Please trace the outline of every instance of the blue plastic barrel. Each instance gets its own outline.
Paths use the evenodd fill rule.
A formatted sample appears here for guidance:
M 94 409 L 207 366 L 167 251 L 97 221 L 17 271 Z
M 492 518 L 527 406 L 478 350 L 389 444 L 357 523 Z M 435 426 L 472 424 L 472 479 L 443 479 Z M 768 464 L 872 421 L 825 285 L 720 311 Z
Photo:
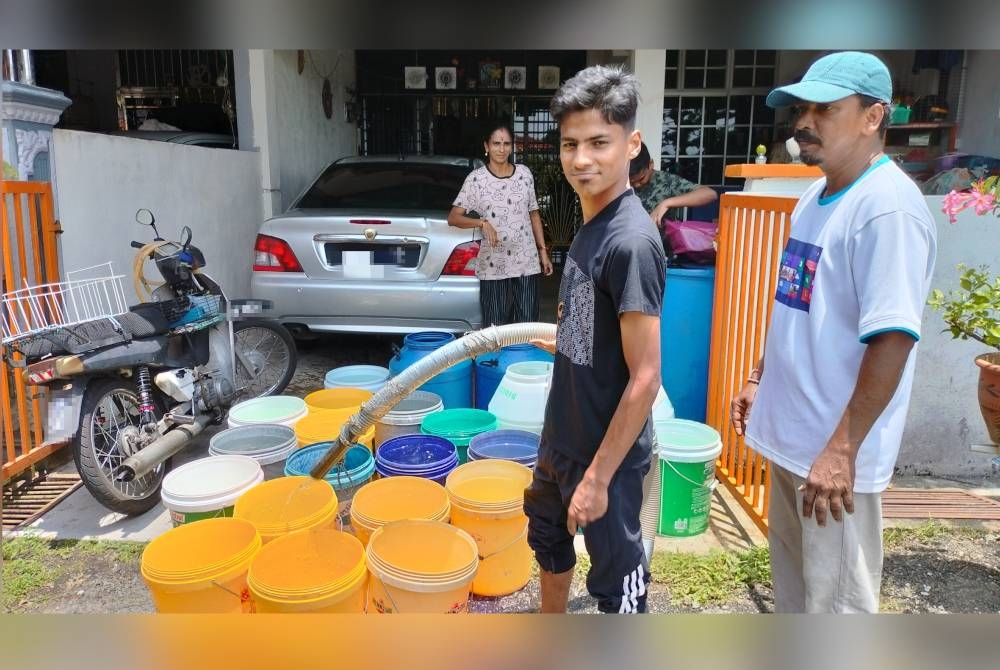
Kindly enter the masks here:
M 459 463 L 456 447 L 447 439 L 438 436 L 422 434 L 410 434 L 391 438 L 380 445 L 375 456 L 375 467 L 380 476 L 386 477 L 395 476 L 415 476 L 433 480 L 443 484 L 448 475 Z
M 704 422 L 706 415 L 709 352 L 711 333 L 715 268 L 682 268 L 668 267 L 666 274 L 666 284 L 661 317 L 661 368 L 662 384 L 673 405 L 676 418 Z
M 440 396 L 445 409 L 456 408 L 468 408 L 472 406 L 473 364 L 471 360 L 464 360 L 459 363 L 447 368 L 417 389 L 433 392 Z M 400 352 L 389 361 L 388 369 L 394 377 L 414 363 L 456 339 L 452 333 L 425 331 L 409 334 L 404 337 L 404 345 Z
M 479 409 L 488 410 L 488 406 L 508 367 L 514 363 L 526 361 L 536 361 L 553 362 L 555 356 L 531 344 L 525 343 L 512 345 L 503 348 L 498 352 L 483 355 L 476 358 L 475 373 L 475 407 Z

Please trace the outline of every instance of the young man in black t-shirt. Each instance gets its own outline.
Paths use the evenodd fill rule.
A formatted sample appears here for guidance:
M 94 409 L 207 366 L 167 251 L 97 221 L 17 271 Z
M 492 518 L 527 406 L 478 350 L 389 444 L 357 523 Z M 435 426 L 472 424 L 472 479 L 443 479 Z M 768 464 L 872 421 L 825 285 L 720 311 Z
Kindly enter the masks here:
M 524 507 L 529 520 L 528 539 L 541 569 L 541 612 L 565 612 L 576 559 L 572 538 L 581 526 L 592 566 L 586 584 L 602 612 L 644 613 L 649 572 L 642 544 L 639 516 L 643 479 L 650 466 L 652 429 L 647 420 L 660 384 L 660 317 L 665 275 L 665 259 L 658 233 L 628 182 L 629 161 L 639 153 L 641 138 L 634 126 L 638 98 L 636 77 L 617 68 L 593 66 L 566 81 L 554 96 L 549 109 L 560 126 L 560 157 L 564 173 L 580 199 L 584 222 L 570 247 L 560 286 L 556 342 L 537 342 L 557 354 L 534 481 L 526 491 Z

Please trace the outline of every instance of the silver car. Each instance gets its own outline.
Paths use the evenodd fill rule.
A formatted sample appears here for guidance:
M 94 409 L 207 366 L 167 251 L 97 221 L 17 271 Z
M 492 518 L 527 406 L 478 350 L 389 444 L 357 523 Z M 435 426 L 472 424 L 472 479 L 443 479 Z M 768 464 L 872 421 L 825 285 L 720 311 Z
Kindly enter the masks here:
M 300 337 L 312 332 L 405 333 L 424 330 L 463 332 L 480 328 L 479 282 L 474 274 L 480 236 L 448 225 L 446 216 L 467 174 L 483 163 L 475 159 L 439 156 L 370 156 L 339 159 L 326 168 L 285 213 L 265 221 L 257 237 L 251 285 L 252 297 L 274 301 L 274 315 Z

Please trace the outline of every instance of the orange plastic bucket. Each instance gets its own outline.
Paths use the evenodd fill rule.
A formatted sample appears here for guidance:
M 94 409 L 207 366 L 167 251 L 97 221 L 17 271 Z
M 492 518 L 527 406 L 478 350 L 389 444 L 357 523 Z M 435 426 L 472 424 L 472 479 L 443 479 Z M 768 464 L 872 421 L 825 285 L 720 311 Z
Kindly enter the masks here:
M 451 523 L 469 533 L 477 543 L 480 566 L 471 590 L 477 595 L 492 596 L 506 595 L 522 589 L 530 580 L 533 555 L 527 541 L 527 518 L 523 511 L 523 492 L 532 480 L 531 470 L 520 464 L 508 460 L 487 459 L 471 461 L 458 467 L 449 474 L 445 485 L 451 501 Z
M 313 392 L 305 396 L 304 400 L 310 413 L 326 411 L 334 411 L 349 410 L 352 414 L 357 412 L 359 408 L 374 395 L 371 391 L 359 388 L 341 387 L 324 389 Z
M 374 613 L 467 613 L 470 588 L 479 566 L 475 540 L 462 530 L 440 521 L 404 520 L 384 525 L 372 534 L 368 547 L 368 566 L 371 577 L 369 585 L 368 611 Z
M 277 538 L 262 548 L 250 564 L 247 580 L 253 604 L 253 611 L 257 613 L 364 613 L 365 609 L 368 578 L 364 549 L 358 539 L 346 533 L 327 528 L 296 532 Z
M 321 442 L 328 442 L 338 439 L 343 426 L 357 411 L 357 407 L 349 410 L 333 410 L 312 412 L 294 425 L 299 448 Z M 374 425 L 356 440 L 357 443 L 372 449 L 375 432 Z
M 239 613 L 248 611 L 247 571 L 253 558 L 261 547 L 261 538 L 255 527 L 248 521 L 227 517 L 220 517 L 196 521 L 173 528 L 149 543 L 141 558 L 140 573 L 150 591 L 156 610 L 162 613 Z
M 385 524 L 406 519 L 415 519 L 448 522 L 451 507 L 446 490 L 440 484 L 424 478 L 408 476 L 397 476 L 372 481 L 362 487 L 355 493 L 350 510 L 351 525 L 357 538 L 366 546 L 374 532 Z
M 264 544 L 282 535 L 302 530 L 326 528 L 334 524 L 337 518 L 338 502 L 335 490 L 327 481 L 305 476 L 276 478 L 259 484 L 242 495 L 234 504 L 233 518 L 244 519 L 251 522 L 257 529 Z

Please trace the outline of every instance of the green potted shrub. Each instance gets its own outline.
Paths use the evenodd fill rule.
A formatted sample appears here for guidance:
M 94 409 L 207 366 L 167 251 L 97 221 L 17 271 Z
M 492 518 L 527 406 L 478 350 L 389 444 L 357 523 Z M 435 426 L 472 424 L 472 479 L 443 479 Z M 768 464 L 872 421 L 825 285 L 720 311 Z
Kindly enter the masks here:
M 959 280 L 960 288 L 947 293 L 934 289 L 928 303 L 931 307 L 942 312 L 943 318 L 954 339 L 976 340 L 991 348 L 992 351 L 978 355 L 974 361 L 980 369 L 978 396 L 981 411 L 987 426 L 990 438 L 995 444 L 1000 444 L 1000 275 L 992 276 L 985 266 L 977 269 L 960 264 L 958 268 L 961 273 Z

